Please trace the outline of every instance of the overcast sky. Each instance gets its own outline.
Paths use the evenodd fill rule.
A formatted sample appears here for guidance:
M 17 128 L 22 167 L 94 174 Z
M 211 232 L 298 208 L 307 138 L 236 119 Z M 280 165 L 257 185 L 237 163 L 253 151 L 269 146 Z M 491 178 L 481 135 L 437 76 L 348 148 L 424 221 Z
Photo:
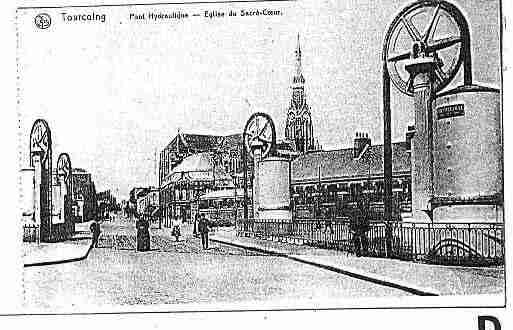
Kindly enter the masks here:
M 230 5 L 146 6 L 23 10 L 18 12 L 21 167 L 28 166 L 28 139 L 32 122 L 38 118 L 46 118 L 52 129 L 54 164 L 60 152 L 69 152 L 74 167 L 82 167 L 91 172 L 98 190 L 110 189 L 120 197 L 126 197 L 131 187 L 155 184 L 154 157 L 176 134 L 178 128 L 189 133 L 222 134 L 241 132 L 251 112 L 265 111 L 274 118 L 279 138 L 284 136 L 284 123 L 290 98 L 297 33 L 300 33 L 307 100 L 311 108 L 315 135 L 326 150 L 350 146 L 356 131 L 368 132 L 374 143 L 382 143 L 381 51 L 384 34 L 395 13 L 411 1 L 346 0 L 342 1 L 299 1 L 295 3 L 275 3 Z M 478 83 L 500 87 L 499 29 L 498 1 L 473 1 L 454 1 L 469 19 L 472 35 L 474 80 Z M 166 12 L 201 13 L 205 10 L 243 9 L 268 8 L 282 10 L 283 15 L 268 17 L 244 17 L 209 19 L 197 17 L 181 20 L 168 20 L 155 23 L 129 21 L 130 13 Z M 393 90 L 392 97 L 394 140 L 403 140 L 407 124 L 414 124 L 411 108 L 413 100 Z M 93 13 L 106 14 L 106 23 L 64 23 L 61 12 L 72 14 Z M 36 29 L 33 16 L 41 12 L 50 13 L 53 25 L 47 30 Z M 452 86 L 461 83 L 460 75 Z

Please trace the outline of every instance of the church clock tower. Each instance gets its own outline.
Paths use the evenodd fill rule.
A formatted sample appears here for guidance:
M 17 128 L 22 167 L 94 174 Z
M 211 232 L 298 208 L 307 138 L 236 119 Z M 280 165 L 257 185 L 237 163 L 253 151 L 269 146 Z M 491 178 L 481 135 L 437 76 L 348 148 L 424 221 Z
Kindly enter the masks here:
M 301 153 L 316 149 L 315 148 L 314 143 L 312 122 L 311 118 L 310 109 L 306 102 L 304 89 L 305 81 L 302 71 L 300 42 L 298 33 L 297 48 L 295 52 L 296 67 L 296 71 L 292 81 L 292 98 L 288 109 L 285 132 L 285 137 L 286 139 L 294 142 L 296 150 Z

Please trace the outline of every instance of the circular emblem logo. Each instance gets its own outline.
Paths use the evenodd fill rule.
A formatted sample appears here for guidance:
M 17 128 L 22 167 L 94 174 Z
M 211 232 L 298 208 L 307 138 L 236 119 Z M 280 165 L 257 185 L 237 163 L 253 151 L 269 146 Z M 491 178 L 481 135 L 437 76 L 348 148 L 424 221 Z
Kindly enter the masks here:
M 40 29 L 47 29 L 51 24 L 51 19 L 50 15 L 45 13 L 41 13 L 41 14 L 36 15 L 34 20 L 36 27 L 38 27 Z

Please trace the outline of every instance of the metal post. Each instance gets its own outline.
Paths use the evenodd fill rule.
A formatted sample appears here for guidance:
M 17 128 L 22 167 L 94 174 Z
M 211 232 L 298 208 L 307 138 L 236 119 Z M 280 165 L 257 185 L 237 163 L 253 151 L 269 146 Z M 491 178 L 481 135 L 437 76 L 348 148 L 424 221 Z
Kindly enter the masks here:
M 384 153 L 383 161 L 384 175 L 384 219 L 386 224 L 385 231 L 386 253 L 387 257 L 391 256 L 392 252 L 392 232 L 391 228 L 392 212 L 392 153 L 391 130 L 391 120 L 390 97 L 390 80 L 386 60 L 383 63 L 383 99 L 384 143 L 383 151 Z
M 212 169 L 213 177 L 213 185 L 215 191 L 216 183 L 215 173 L 216 167 L 216 155 L 214 151 L 213 153 L 214 157 L 213 158 L 213 165 Z
M 316 218 L 321 218 L 320 205 L 321 193 L 322 189 L 321 178 L 321 168 L 319 164 L 318 169 L 318 180 L 317 197 L 317 201 L 316 205 L 317 207 L 316 214 Z
M 235 228 L 237 228 L 237 213 L 238 209 L 237 200 L 237 190 L 236 177 L 234 174 L 234 182 L 235 180 L 234 189 L 234 207 L 235 211 L 234 216 L 234 220 Z
M 243 156 L 243 168 L 244 174 L 243 172 L 244 184 L 244 197 L 243 202 L 244 212 L 243 217 L 244 215 L 244 220 L 247 221 L 248 219 L 248 207 L 247 203 L 248 195 L 248 191 L 247 186 L 248 188 L 247 166 L 248 168 L 247 159 L 247 153 L 246 149 L 243 144 L 242 148 Z
M 289 201 L 291 208 L 290 207 L 291 213 L 291 221 L 294 221 L 294 214 L 295 210 L 294 209 L 295 205 L 294 200 L 292 186 L 292 172 L 291 174 L 292 169 L 291 162 L 292 162 L 290 156 L 288 157 L 289 177 L 289 195 L 290 199 Z
M 259 195 L 259 170 L 260 164 L 262 157 L 260 145 L 256 144 L 253 148 L 252 153 L 253 151 L 254 158 L 253 156 L 254 161 L 253 172 L 253 187 L 252 191 L 253 197 L 253 219 L 259 219 L 259 209 L 260 203 L 259 205 L 260 200 Z

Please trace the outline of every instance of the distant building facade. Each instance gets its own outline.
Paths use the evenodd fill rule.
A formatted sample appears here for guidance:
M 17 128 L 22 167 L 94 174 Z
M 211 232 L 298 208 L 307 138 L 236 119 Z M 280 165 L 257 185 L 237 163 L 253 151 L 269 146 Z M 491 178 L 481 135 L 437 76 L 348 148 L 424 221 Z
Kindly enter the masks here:
M 73 184 L 73 193 L 76 204 L 74 208 L 75 218 L 80 222 L 88 221 L 96 218 L 97 212 L 97 205 L 96 190 L 94 182 L 92 179 L 91 174 L 84 169 L 80 168 L 73 168 L 73 174 L 72 178 Z
M 119 207 L 116 200 L 115 196 L 113 196 L 110 190 L 106 190 L 98 193 L 96 195 L 98 210 L 98 212 L 100 216 L 105 214 L 106 213 L 118 210 Z
M 223 136 L 211 135 L 184 134 L 180 131 L 160 153 L 159 167 L 160 211 L 165 226 L 169 226 L 172 218 L 176 216 L 184 221 L 192 220 L 198 212 L 198 202 L 201 195 L 217 190 L 237 187 L 244 188 L 244 168 L 242 134 L 235 134 Z M 252 165 L 252 159 L 248 156 L 248 173 L 251 173 Z M 251 177 L 249 174 L 247 180 L 249 187 L 251 184 Z
M 138 214 L 142 214 L 150 216 L 154 216 L 159 206 L 159 189 L 155 187 L 148 187 L 148 189 L 142 191 L 138 194 L 137 201 L 137 210 Z
M 383 209 L 384 192 L 383 175 L 383 145 L 372 145 L 368 135 L 357 132 L 353 148 L 349 148 L 327 151 L 318 151 L 305 154 L 298 157 L 291 163 L 291 170 L 292 184 L 291 189 L 294 214 L 295 218 L 312 218 L 343 217 L 347 215 L 347 211 L 360 199 L 365 198 L 369 200 L 373 209 L 379 214 Z M 396 213 L 400 212 L 407 213 L 411 211 L 411 164 L 410 139 L 407 134 L 407 142 L 392 143 L 393 159 L 393 194 L 395 203 L 394 208 Z
M 139 214 L 138 201 L 139 198 L 145 195 L 150 191 L 150 187 L 135 187 L 130 190 L 129 195 L 129 199 L 127 203 L 129 209 L 130 209 L 132 214 Z

